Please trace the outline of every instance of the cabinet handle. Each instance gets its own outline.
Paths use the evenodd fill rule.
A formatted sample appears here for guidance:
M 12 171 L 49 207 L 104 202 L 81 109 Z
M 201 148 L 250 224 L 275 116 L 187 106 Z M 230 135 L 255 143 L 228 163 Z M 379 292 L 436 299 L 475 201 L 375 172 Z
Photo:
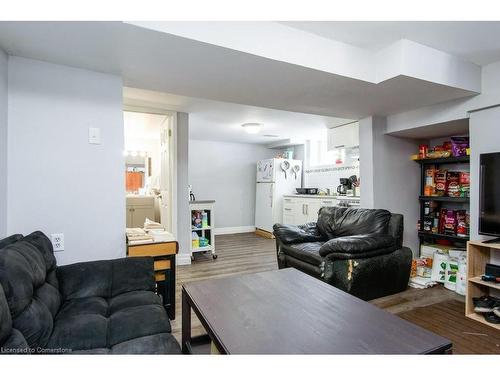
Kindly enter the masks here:
M 291 208 L 284 208 L 284 210 L 289 211 L 291 211 Z

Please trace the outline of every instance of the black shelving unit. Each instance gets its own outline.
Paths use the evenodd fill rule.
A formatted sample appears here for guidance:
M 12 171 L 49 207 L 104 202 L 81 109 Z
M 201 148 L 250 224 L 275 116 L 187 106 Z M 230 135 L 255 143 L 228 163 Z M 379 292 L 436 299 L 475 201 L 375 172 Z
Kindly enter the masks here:
M 465 247 L 466 243 L 469 239 L 469 237 L 464 237 L 452 235 L 447 235 L 423 231 L 424 217 L 424 203 L 430 201 L 438 202 L 442 204 L 452 203 L 468 205 L 471 198 L 461 197 L 435 196 L 424 196 L 425 178 L 426 169 L 430 165 L 436 165 L 436 167 L 445 164 L 467 164 L 471 161 L 469 156 L 463 156 L 461 157 L 454 157 L 431 159 L 424 159 L 414 160 L 421 166 L 421 186 L 419 199 L 420 209 L 420 227 L 418 231 L 419 243 L 419 252 L 422 244 L 431 240 L 448 240 Z
M 470 157 L 468 156 L 460 156 L 462 157 L 458 157 L 436 158 L 434 159 L 430 158 L 424 159 L 420 159 L 414 160 L 418 163 L 423 165 L 440 164 L 444 164 L 465 163 L 469 163 L 470 161 Z
M 418 234 L 420 238 L 428 238 L 439 239 L 450 240 L 456 242 L 465 242 L 469 241 L 469 237 L 465 237 L 449 235 L 419 231 Z
M 461 197 L 435 196 L 420 196 L 419 199 L 421 201 L 430 201 L 445 202 L 464 203 L 468 203 L 470 200 L 470 198 Z

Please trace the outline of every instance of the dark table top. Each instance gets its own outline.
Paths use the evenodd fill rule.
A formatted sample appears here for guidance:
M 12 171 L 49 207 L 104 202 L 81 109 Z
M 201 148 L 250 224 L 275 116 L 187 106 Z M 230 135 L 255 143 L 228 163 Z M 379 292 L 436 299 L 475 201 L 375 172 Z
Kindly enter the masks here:
M 418 354 L 440 351 L 451 347 L 450 341 L 415 325 L 312 277 L 292 268 L 281 270 L 189 283 L 183 287 L 212 332 L 216 336 L 227 353 L 238 354 Z

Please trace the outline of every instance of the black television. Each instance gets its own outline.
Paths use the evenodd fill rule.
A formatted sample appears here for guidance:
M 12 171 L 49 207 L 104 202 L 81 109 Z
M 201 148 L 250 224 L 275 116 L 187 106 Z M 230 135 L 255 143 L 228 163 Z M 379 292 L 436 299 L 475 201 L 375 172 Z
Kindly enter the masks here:
M 480 154 L 480 181 L 479 226 L 479 234 L 500 237 L 500 152 L 495 153 Z

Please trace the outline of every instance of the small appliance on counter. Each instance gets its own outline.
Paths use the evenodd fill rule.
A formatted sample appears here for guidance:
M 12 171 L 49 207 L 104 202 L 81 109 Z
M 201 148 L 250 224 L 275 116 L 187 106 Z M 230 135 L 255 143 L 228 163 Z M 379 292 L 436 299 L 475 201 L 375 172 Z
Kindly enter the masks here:
M 340 184 L 337 188 L 337 194 L 339 195 L 353 197 L 359 196 L 359 181 L 356 175 L 353 175 L 348 178 L 340 178 Z
M 319 189 L 317 188 L 296 188 L 296 190 L 297 194 L 308 195 L 317 195 L 319 191 Z
M 347 195 L 347 191 L 350 190 L 352 190 L 352 184 L 349 178 L 340 178 L 340 184 L 337 188 L 337 191 L 338 195 Z

